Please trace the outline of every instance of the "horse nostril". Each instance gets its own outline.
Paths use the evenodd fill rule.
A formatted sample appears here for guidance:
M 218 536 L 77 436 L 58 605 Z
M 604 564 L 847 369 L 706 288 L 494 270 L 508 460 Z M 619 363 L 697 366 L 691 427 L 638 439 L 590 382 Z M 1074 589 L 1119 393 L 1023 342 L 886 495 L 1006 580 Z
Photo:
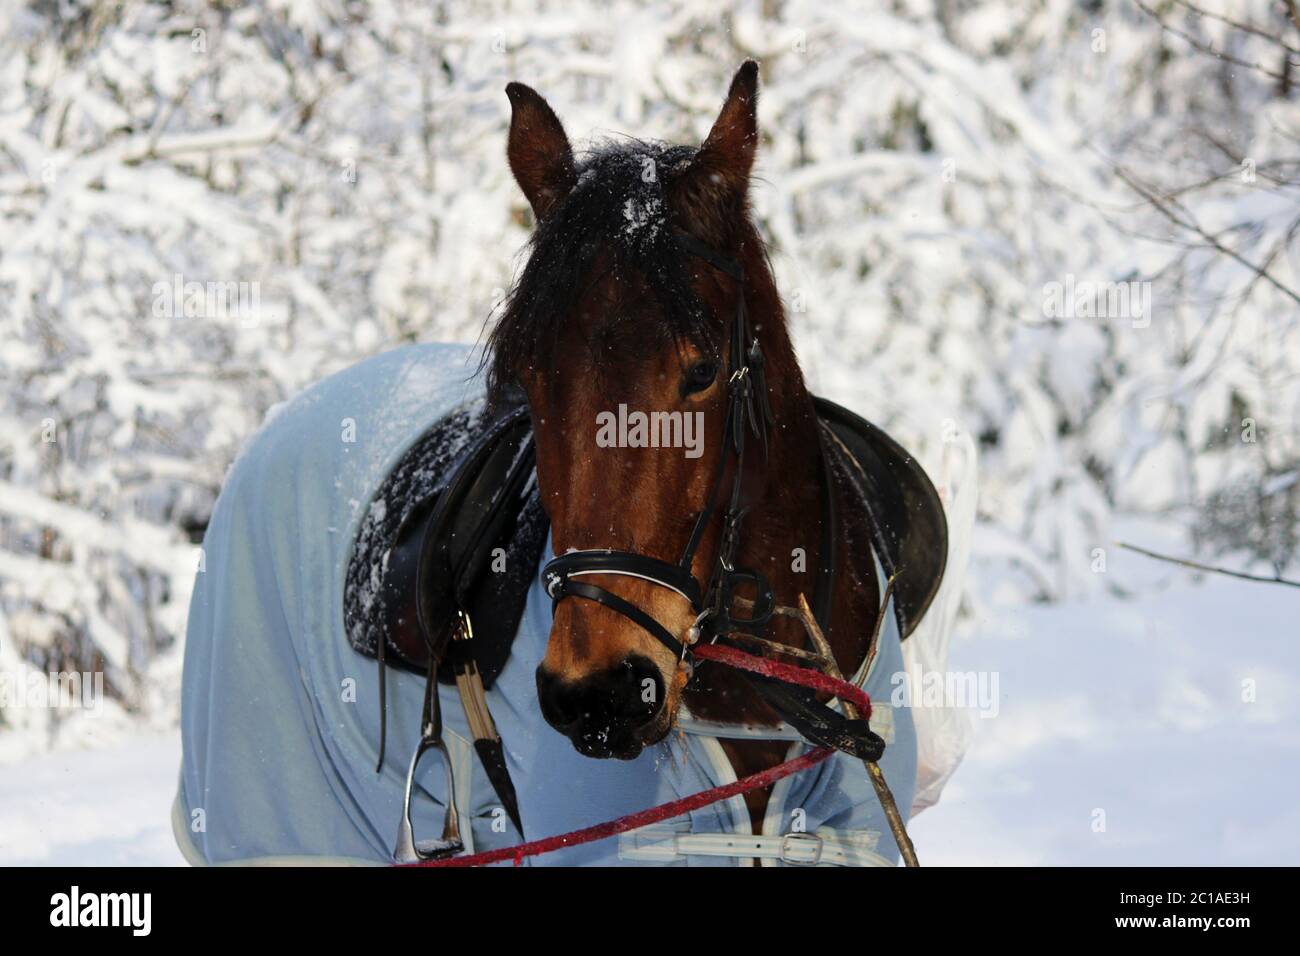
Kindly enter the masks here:
M 618 669 L 620 680 L 614 696 L 615 709 L 620 717 L 640 724 L 653 719 L 658 712 L 663 699 L 664 685 L 660 671 L 650 660 L 638 654 L 624 660 Z
M 580 695 L 574 693 L 574 686 L 563 681 L 540 666 L 536 670 L 536 679 L 540 709 L 545 720 L 558 730 L 565 732 L 581 718 L 582 714 Z

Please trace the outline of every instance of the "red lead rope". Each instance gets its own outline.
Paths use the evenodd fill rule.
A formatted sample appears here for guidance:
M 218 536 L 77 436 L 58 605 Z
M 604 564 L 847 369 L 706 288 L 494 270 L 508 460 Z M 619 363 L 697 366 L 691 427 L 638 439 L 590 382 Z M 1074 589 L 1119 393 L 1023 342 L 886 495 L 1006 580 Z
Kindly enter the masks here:
M 419 867 L 475 867 L 510 860 L 519 866 L 523 859 L 600 840 L 672 818 L 730 798 L 769 786 L 786 777 L 818 765 L 836 752 L 828 748 L 816 748 L 791 760 L 733 782 L 593 826 L 504 848 L 467 855 L 404 864 Z M 710 660 L 828 693 L 856 705 L 863 717 L 870 717 L 871 705 L 868 695 L 855 685 L 823 673 L 759 657 L 726 646 L 698 645 L 692 652 L 700 659 Z
M 827 748 L 818 748 L 794 759 L 732 783 L 720 786 L 652 808 L 632 813 L 598 825 L 509 847 L 469 855 L 419 862 L 407 865 L 427 867 L 476 867 L 511 859 L 518 865 L 525 858 L 600 840 L 654 823 L 660 822 L 749 791 L 768 786 L 785 777 L 817 765 L 835 752 Z

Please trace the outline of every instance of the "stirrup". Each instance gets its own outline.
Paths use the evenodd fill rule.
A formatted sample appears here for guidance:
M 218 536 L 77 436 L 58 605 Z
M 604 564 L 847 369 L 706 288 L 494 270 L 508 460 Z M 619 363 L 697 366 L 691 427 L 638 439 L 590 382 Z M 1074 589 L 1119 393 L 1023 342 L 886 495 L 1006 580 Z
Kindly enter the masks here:
M 463 851 L 465 847 L 459 830 L 459 817 L 455 794 L 455 782 L 451 758 L 442 738 L 441 708 L 437 685 L 437 660 L 432 658 L 428 666 L 420 741 L 413 754 L 405 782 L 402 812 L 393 857 L 398 863 L 412 863 L 451 856 Z M 446 774 L 446 809 L 441 840 L 416 841 L 410 810 L 416 772 L 421 758 L 428 750 L 437 750 L 441 754 Z
M 439 859 L 461 853 L 465 847 L 459 831 L 459 818 L 455 795 L 455 782 L 450 756 L 444 743 L 440 738 L 422 738 L 413 755 L 405 783 L 402 813 L 393 856 L 398 863 L 412 863 L 425 860 Z M 421 757 L 429 750 L 436 750 L 440 752 L 446 770 L 447 792 L 447 805 L 441 840 L 416 841 L 410 812 L 410 808 L 416 773 Z

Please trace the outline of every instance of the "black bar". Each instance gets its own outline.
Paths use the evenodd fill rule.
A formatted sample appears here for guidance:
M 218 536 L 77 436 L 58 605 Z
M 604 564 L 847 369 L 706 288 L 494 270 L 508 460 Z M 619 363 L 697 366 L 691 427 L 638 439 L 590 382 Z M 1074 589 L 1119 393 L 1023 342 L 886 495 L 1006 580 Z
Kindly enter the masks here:
M 730 942 L 754 934 L 771 942 L 795 932 L 806 945 L 867 947 L 893 940 L 915 950 L 952 940 L 987 947 L 1009 942 L 1090 939 L 1179 940 L 1197 936 L 1229 945 L 1255 930 L 1286 931 L 1294 913 L 1282 913 L 1296 873 L 1286 869 L 987 869 L 926 868 L 888 872 L 824 868 L 741 869 L 724 872 L 711 868 L 588 870 L 508 866 L 472 871 L 438 871 L 390 868 L 0 869 L 0 915 L 7 940 L 35 934 L 105 936 L 130 943 L 145 938 L 201 947 L 275 938 L 295 947 L 318 941 L 335 952 L 348 943 L 376 946 L 434 945 L 446 933 L 446 945 L 497 947 L 510 936 L 534 943 L 596 938 L 589 933 L 623 933 L 629 941 L 653 937 L 664 947 L 722 933 Z M 74 885 L 84 914 L 100 907 L 99 894 L 149 894 L 148 936 L 129 925 L 98 927 L 51 925 L 67 918 Z M 144 897 L 132 911 L 118 895 L 103 911 L 142 916 Z

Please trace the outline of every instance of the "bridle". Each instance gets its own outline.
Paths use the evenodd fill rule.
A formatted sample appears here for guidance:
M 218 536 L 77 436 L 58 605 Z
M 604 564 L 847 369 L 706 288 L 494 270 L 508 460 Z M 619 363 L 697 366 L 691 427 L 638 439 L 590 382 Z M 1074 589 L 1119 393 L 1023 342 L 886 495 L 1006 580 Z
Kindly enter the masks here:
M 681 557 L 674 563 L 635 552 L 611 549 L 575 550 L 554 558 L 543 567 L 542 579 L 555 608 L 564 598 L 575 597 L 595 602 L 631 620 L 666 646 L 679 661 L 688 661 L 689 650 L 706 632 L 714 634 L 763 628 L 772 616 L 774 601 L 770 583 L 759 571 L 735 567 L 743 520 L 748 510 L 744 489 L 750 433 L 760 448 L 766 465 L 767 431 L 772 422 L 762 350 L 750 327 L 745 302 L 743 263 L 678 230 L 674 235 L 684 251 L 704 260 L 739 283 L 737 312 L 731 324 L 727 385 L 727 411 L 723 433 L 726 446 L 715 467 L 706 504 L 697 516 Z M 670 590 L 687 600 L 698 617 L 683 642 L 647 612 L 611 591 L 580 578 L 595 575 L 611 575 L 637 578 Z M 691 568 L 704 534 L 716 512 L 728 466 L 733 462 L 734 470 L 725 508 L 718 556 L 709 582 L 702 589 Z M 753 587 L 752 612 L 745 618 L 733 617 L 732 604 L 738 588 L 747 585 Z
M 745 484 L 755 444 L 761 452 L 764 471 L 767 463 L 768 428 L 773 424 L 762 349 L 749 321 L 745 297 L 744 267 L 740 261 L 681 231 L 674 232 L 682 251 L 701 259 L 733 279 L 739 286 L 736 311 L 731 323 L 727 378 L 727 411 L 723 429 L 724 453 L 718 457 L 704 509 L 697 515 L 685 547 L 676 563 L 629 551 L 610 549 L 574 550 L 549 561 L 541 575 L 554 609 L 566 598 L 575 597 L 594 602 L 627 617 L 669 649 L 679 661 L 692 670 L 691 647 L 707 636 L 712 641 L 733 633 L 760 636 L 777 608 L 770 582 L 760 571 L 736 566 L 743 522 L 751 503 L 746 499 Z M 844 747 L 855 735 L 858 750 L 875 750 L 878 739 L 868 741 L 835 712 L 778 681 L 751 678 L 756 690 L 793 726 L 811 739 Z M 611 575 L 637 578 L 670 590 L 686 599 L 697 617 L 682 641 L 641 608 L 609 590 L 580 578 L 593 575 Z M 812 606 L 815 618 L 824 632 L 829 633 L 837 563 L 835 530 L 837 519 L 824 436 L 820 428 L 822 496 L 821 544 Z M 733 466 L 730 488 L 727 494 L 717 558 L 707 584 L 702 588 L 692 570 L 695 555 L 721 501 L 728 465 Z M 749 590 L 748 613 L 739 617 L 733 605 L 742 588 Z
M 718 458 L 705 507 L 697 516 L 680 559 L 674 563 L 635 552 L 612 549 L 575 550 L 551 559 L 542 570 L 542 581 L 551 600 L 553 613 L 564 599 L 573 597 L 595 602 L 631 620 L 665 646 L 691 674 L 694 670 L 691 648 L 707 637 L 711 643 L 739 634 L 761 637 L 776 608 L 771 584 L 760 571 L 735 566 L 743 523 L 750 503 L 745 496 L 746 469 L 755 443 L 762 450 L 765 471 L 769 428 L 773 423 L 761 347 L 751 328 L 745 303 L 744 270 L 740 261 L 678 230 L 675 235 L 681 248 L 728 275 L 739 284 L 738 303 L 730 331 L 724 453 Z M 809 740 L 872 761 L 879 759 L 885 745 L 864 720 L 851 719 L 818 700 L 814 694 L 779 678 L 750 674 L 743 679 L 789 724 Z M 696 618 L 682 641 L 643 609 L 606 588 L 580 579 L 594 575 L 610 575 L 638 578 L 675 592 L 689 601 Z M 837 567 L 835 498 L 824 431 L 817 431 L 821 443 L 822 533 L 812 610 L 821 630 L 828 634 Z M 691 570 L 695 555 L 718 506 L 729 464 L 735 465 L 725 507 L 717 559 L 707 584 L 702 588 Z M 738 616 L 734 608 L 740 587 L 752 588 L 748 616 Z

